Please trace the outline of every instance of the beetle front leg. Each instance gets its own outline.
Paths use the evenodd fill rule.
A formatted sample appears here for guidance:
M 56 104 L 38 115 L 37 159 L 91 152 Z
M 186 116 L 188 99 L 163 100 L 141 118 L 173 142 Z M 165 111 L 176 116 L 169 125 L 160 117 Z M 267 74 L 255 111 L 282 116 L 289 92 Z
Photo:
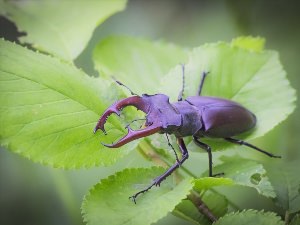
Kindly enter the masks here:
M 170 167 L 166 172 L 161 175 L 157 177 L 153 180 L 153 183 L 143 190 L 138 192 L 129 198 L 136 204 L 136 199 L 139 195 L 144 193 L 151 189 L 154 186 L 160 186 L 161 182 L 164 180 L 176 170 L 189 156 L 188 153 L 186 146 L 182 138 L 177 138 L 178 145 L 181 153 L 182 154 L 182 158 Z

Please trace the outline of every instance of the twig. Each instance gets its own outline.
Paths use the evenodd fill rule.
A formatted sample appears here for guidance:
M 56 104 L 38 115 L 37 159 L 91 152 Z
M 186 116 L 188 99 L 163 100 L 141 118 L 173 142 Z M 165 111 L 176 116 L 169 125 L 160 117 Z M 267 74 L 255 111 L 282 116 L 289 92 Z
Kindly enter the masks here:
M 213 222 L 217 221 L 218 219 L 208 207 L 202 200 L 198 194 L 194 191 L 192 191 L 191 194 L 187 197 L 197 208 L 199 212 L 203 214 L 207 217 Z

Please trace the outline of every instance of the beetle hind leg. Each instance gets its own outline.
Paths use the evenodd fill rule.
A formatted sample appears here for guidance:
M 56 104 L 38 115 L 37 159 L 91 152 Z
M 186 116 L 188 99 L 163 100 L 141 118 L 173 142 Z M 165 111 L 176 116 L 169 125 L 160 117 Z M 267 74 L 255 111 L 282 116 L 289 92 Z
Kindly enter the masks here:
M 260 152 L 270 157 L 275 158 L 281 158 L 281 156 L 275 155 L 271 153 L 261 149 L 249 143 L 242 140 L 237 139 L 233 138 L 229 137 L 231 138 L 223 138 L 227 141 L 235 144 L 242 145 L 244 145 L 255 150 Z

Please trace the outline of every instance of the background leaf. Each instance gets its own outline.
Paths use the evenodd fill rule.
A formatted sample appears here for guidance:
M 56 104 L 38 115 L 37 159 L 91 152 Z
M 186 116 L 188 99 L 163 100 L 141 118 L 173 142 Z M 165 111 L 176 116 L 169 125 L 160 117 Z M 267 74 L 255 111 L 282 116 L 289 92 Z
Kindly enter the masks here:
M 199 192 L 208 190 L 209 189 L 216 186 L 222 186 L 233 185 L 234 183 L 234 181 L 233 180 L 229 178 L 225 178 L 221 177 L 220 178 L 212 177 L 204 177 L 202 178 L 198 178 L 193 180 L 194 185 L 194 189 Z
M 258 37 L 255 38 L 250 36 L 246 36 L 248 37 L 238 37 L 232 40 L 231 45 L 234 46 L 235 46 L 252 51 L 258 52 L 262 52 L 264 50 L 265 40 L 265 39 Z
M 100 42 L 95 49 L 93 57 L 96 70 L 103 76 L 114 76 L 133 90 L 139 94 L 147 93 L 150 94 L 156 94 L 159 88 L 158 85 L 161 78 L 173 67 L 178 64 L 185 62 L 187 54 L 183 49 L 171 44 L 160 42 L 151 42 L 144 39 L 128 37 L 110 37 Z
M 0 119 L 1 125 L 0 129 L 1 145 L 34 161 L 58 167 L 68 168 L 77 167 L 89 167 L 97 165 L 107 165 L 112 163 L 129 152 L 136 143 L 130 144 L 121 149 L 111 150 L 100 144 L 100 140 L 104 142 L 110 142 L 120 136 L 122 132 L 117 123 L 112 121 L 113 125 L 107 124 L 109 134 L 105 138 L 102 132 L 93 133 L 93 129 L 100 115 L 109 104 L 121 97 L 116 86 L 99 78 L 90 78 L 81 71 L 70 65 L 48 56 L 36 53 L 6 41 L 0 40 Z
M 247 210 L 245 211 L 228 214 L 221 218 L 216 222 L 212 225 L 241 225 L 245 224 L 250 225 L 259 225 L 284 225 L 284 223 L 275 213 L 259 211 L 251 210 Z
M 276 195 L 272 186 L 267 176 L 266 171 L 263 166 L 263 165 L 255 161 L 253 161 L 236 156 L 223 156 L 219 159 L 224 162 L 219 165 L 214 167 L 214 173 L 219 173 L 224 172 L 226 177 L 232 179 L 234 184 L 255 188 L 259 193 L 267 197 L 275 197 Z
M 286 163 L 279 161 L 280 162 L 267 163 L 266 166 L 267 174 L 274 187 L 277 196 L 275 200 L 278 206 L 279 206 L 290 213 L 300 212 L 300 185 L 299 166 L 299 162 L 295 161 Z
M 73 60 L 83 51 L 92 35 L 94 29 L 100 24 L 113 14 L 124 9 L 126 4 L 126 0 L 112 0 L 108 1 L 104 0 L 93 1 L 75 0 L 77 1 L 43 0 L 36 1 L 34 0 L 28 0 L 26 1 L 8 1 L 2 2 L 2 9 L 0 13 L 4 15 L 17 24 L 19 30 L 24 31 L 28 34 L 20 38 L 20 42 L 32 44 L 36 48 L 42 51 L 48 52 L 67 60 Z
M 157 176 L 163 173 L 165 169 L 159 168 L 153 168 L 147 169 L 137 168 L 135 169 L 127 169 L 103 180 L 92 188 L 86 196 L 82 206 L 82 210 L 85 221 L 88 225 L 101 224 L 122 225 L 151 224 L 163 217 L 167 215 L 168 212 L 172 211 L 179 202 L 188 195 L 189 191 L 192 189 L 192 185 L 189 179 L 185 179 L 176 186 L 169 177 L 159 188 L 154 187 L 146 193 L 138 197 L 137 204 L 135 204 L 127 198 L 130 196 L 151 184 L 152 180 Z

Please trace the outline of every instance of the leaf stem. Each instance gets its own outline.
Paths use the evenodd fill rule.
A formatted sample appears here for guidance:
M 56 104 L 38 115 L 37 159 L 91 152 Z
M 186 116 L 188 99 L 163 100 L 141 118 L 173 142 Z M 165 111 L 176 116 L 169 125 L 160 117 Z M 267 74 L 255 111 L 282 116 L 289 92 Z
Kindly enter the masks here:
M 197 207 L 198 211 L 206 216 L 213 222 L 217 221 L 218 219 L 208 207 L 202 200 L 200 196 L 199 196 L 197 192 L 193 191 L 191 191 L 191 193 L 187 198 Z
M 288 225 L 289 223 L 290 218 L 290 214 L 288 210 L 285 212 L 285 225 Z

